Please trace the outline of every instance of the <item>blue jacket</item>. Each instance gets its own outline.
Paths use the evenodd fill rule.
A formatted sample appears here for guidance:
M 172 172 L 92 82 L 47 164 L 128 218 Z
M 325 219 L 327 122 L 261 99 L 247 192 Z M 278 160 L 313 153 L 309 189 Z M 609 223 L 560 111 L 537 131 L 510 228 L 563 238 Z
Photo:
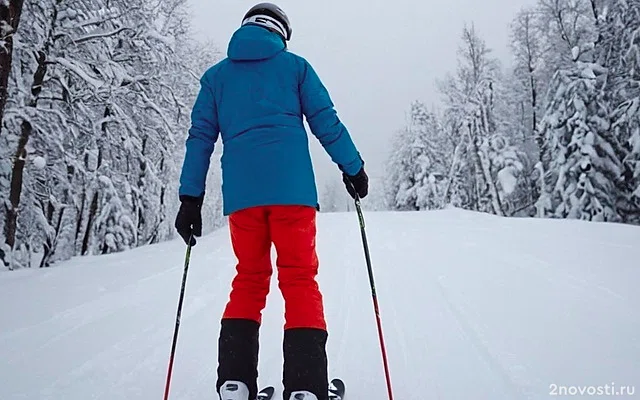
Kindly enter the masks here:
M 354 175 L 362 168 L 363 162 L 347 130 L 338 118 L 328 92 L 311 66 L 306 60 L 288 51 L 278 35 L 258 26 L 248 25 L 237 30 L 230 41 L 226 58 L 209 69 L 201 79 L 201 88 L 192 111 L 192 123 L 186 143 L 186 153 L 181 173 L 179 195 L 197 196 L 204 195 L 206 178 L 214 145 L 220 134 L 223 141 L 222 172 L 223 214 L 227 215 L 245 208 L 264 205 L 306 205 L 315 207 L 318 203 L 315 179 L 303 117 L 306 116 L 311 131 L 340 169 L 350 175 Z

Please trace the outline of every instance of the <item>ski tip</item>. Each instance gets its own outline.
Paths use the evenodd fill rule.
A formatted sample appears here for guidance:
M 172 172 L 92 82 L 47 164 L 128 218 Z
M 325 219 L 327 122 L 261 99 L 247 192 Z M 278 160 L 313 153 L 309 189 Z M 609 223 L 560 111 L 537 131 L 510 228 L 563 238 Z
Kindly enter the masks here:
M 330 391 L 330 399 L 338 398 L 339 399 L 344 399 L 345 393 L 345 386 L 344 382 L 340 379 L 339 378 L 335 378 L 330 381 L 329 393 Z
M 258 398 L 261 399 L 261 398 L 265 398 L 269 399 L 274 395 L 275 389 L 273 386 L 269 386 L 264 388 L 258 393 Z
M 339 378 L 334 378 L 331 380 L 331 384 L 335 386 L 340 389 L 340 388 L 344 389 L 345 385 L 343 381 Z

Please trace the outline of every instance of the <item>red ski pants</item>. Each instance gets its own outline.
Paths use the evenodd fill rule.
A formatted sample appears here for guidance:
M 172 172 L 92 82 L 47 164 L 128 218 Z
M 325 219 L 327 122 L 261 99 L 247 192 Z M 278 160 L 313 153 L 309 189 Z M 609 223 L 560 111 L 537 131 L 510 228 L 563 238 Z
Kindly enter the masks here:
M 316 208 L 304 206 L 263 206 L 245 209 L 231 214 L 229 220 L 231 239 L 234 251 L 238 260 L 237 273 L 233 281 L 229 300 L 222 318 L 249 319 L 261 323 L 262 311 L 265 307 L 273 269 L 271 261 L 271 244 L 275 245 L 277 256 L 276 262 L 278 275 L 279 286 L 285 302 L 285 329 L 298 328 L 314 328 L 326 330 L 322 297 L 316 279 L 319 264 L 316 249 Z

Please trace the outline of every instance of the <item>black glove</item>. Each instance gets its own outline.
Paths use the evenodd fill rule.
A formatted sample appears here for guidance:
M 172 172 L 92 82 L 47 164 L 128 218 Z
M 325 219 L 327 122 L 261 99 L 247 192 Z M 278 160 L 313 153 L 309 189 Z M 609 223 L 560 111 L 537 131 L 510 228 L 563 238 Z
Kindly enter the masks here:
M 343 181 L 349 194 L 355 199 L 357 193 L 360 198 L 366 197 L 368 193 L 368 177 L 363 166 L 358 173 L 354 176 L 350 176 L 343 172 Z
M 182 195 L 180 197 L 181 205 L 175 221 L 175 228 L 187 245 L 191 236 L 191 235 L 200 237 L 202 233 L 202 222 L 201 209 L 203 201 L 203 196 L 197 197 Z M 192 238 L 190 245 L 195 246 L 196 242 L 195 238 Z

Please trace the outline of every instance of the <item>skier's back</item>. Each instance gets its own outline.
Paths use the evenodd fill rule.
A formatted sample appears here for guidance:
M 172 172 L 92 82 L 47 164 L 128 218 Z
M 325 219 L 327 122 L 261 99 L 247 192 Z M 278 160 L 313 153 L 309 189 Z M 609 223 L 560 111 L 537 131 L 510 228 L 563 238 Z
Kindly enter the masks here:
M 327 335 L 322 296 L 315 279 L 319 263 L 315 248 L 317 193 L 303 116 L 307 118 L 310 128 L 343 173 L 344 182 L 351 196 L 366 197 L 368 181 L 361 158 L 346 129 L 338 118 L 328 93 L 313 69 L 305 59 L 287 51 L 286 42 L 292 37 L 289 20 L 282 10 L 270 3 L 261 3 L 249 10 L 229 43 L 228 57 L 209 69 L 201 79 L 202 86 L 193 110 L 180 187 L 181 208 L 176 219 L 176 228 L 186 242 L 192 233 L 197 237 L 201 234 L 201 207 L 210 157 L 220 134 L 225 145 L 222 159 L 224 214 L 228 215 L 232 242 L 238 262 L 229 301 L 222 316 L 219 346 L 217 389 L 223 400 L 254 400 L 257 392 L 258 334 L 272 273 L 270 250 L 273 242 L 276 248 L 279 286 L 285 300 L 284 365 L 284 398 L 302 398 L 326 400 L 328 384 L 326 347 Z

